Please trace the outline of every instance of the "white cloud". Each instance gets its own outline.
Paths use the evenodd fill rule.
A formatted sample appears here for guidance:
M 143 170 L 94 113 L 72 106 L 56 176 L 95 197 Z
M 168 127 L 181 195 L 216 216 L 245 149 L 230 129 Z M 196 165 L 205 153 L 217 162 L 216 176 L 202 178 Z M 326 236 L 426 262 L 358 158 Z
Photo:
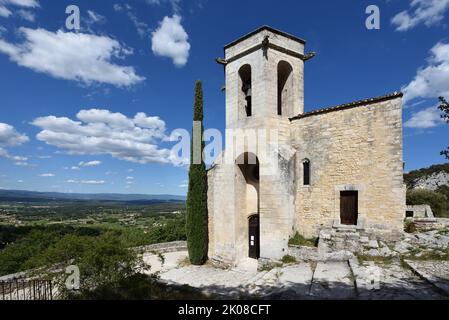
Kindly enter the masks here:
M 160 5 L 164 3 L 168 3 L 171 5 L 174 12 L 179 12 L 180 10 L 181 9 L 179 3 L 180 5 L 181 0 L 146 0 L 146 3 L 150 5 Z
M 147 24 L 139 20 L 137 16 L 133 13 L 130 11 L 128 11 L 127 14 L 128 17 L 134 25 L 140 37 L 143 38 L 150 32 L 150 30 Z
M 409 120 L 405 122 L 404 126 L 408 128 L 422 129 L 433 128 L 446 122 L 441 118 L 441 114 L 438 108 L 435 106 L 423 110 L 413 114 Z
M 143 38 L 147 36 L 151 31 L 148 25 L 144 22 L 140 20 L 139 19 L 132 11 L 133 8 L 130 5 L 126 4 L 124 5 L 114 4 L 113 7 L 116 12 L 126 12 L 128 19 L 132 22 L 136 29 L 140 37 Z
M 106 181 L 102 180 L 76 180 L 72 179 L 70 180 L 66 180 L 66 183 L 78 184 L 95 185 L 102 185 L 106 183 Z
M 130 176 L 126 177 L 126 180 L 134 180 L 134 177 Z
M 55 174 L 51 173 L 43 173 L 45 174 L 41 174 L 38 176 L 43 177 L 55 177 Z
M 89 34 L 59 31 L 53 32 L 42 29 L 31 29 L 23 27 L 19 29 L 20 33 L 25 39 L 24 43 L 16 44 L 0 39 L 0 52 L 5 54 L 20 66 L 29 68 L 37 72 L 48 74 L 56 78 L 77 81 L 87 85 L 94 83 L 105 83 L 120 87 L 132 86 L 146 79 L 138 75 L 133 67 L 115 64 L 112 59 L 121 59 L 133 51 L 113 39 L 106 36 L 100 36 Z
M 29 138 L 24 134 L 22 134 L 18 133 L 14 127 L 5 123 L 0 123 L 0 147 L 11 147 L 20 145 L 29 141 Z
M 12 13 L 9 9 L 5 7 L 0 5 L 0 17 L 9 17 Z
M 449 8 L 449 0 L 412 0 L 410 6 L 409 10 L 405 10 L 401 12 L 394 16 L 392 20 L 392 24 L 396 26 L 396 31 L 406 31 L 411 29 L 422 23 L 423 23 L 428 27 L 435 25 L 441 22 L 444 18 L 445 11 Z
M 36 0 L 0 0 L 0 17 L 4 17 L 7 18 L 13 14 L 10 7 L 12 6 L 26 8 L 30 9 L 39 7 L 39 2 Z M 30 21 L 34 21 L 34 13 L 28 10 L 24 10 L 22 9 L 18 11 L 19 16 L 26 20 Z
M 0 0 L 0 5 L 13 5 L 22 7 L 33 8 L 39 7 L 39 2 L 36 0 Z
M 26 157 L 18 156 L 14 156 L 10 154 L 5 148 L 19 146 L 29 141 L 29 138 L 24 134 L 18 133 L 14 127 L 5 123 L 0 123 L 0 157 L 9 159 L 18 163 L 26 163 L 27 159 Z
M 116 12 L 122 11 L 123 9 L 123 7 L 119 4 L 115 4 L 114 3 L 113 8 Z
M 77 166 L 73 166 L 69 169 L 76 171 L 80 170 L 81 169 Z
M 103 16 L 99 14 L 92 10 L 87 11 L 90 24 L 91 23 L 97 23 L 102 24 L 106 23 L 106 18 Z
M 31 164 L 25 161 L 17 161 L 19 162 L 15 162 L 14 165 L 20 167 L 36 167 L 36 165 L 35 164 Z
M 22 9 L 18 11 L 19 16 L 23 19 L 30 22 L 34 22 L 35 20 L 35 14 L 32 12 L 28 10 L 24 10 Z
M 83 162 L 83 161 L 79 163 L 79 166 L 82 167 L 93 167 L 101 165 L 102 163 L 101 161 L 95 160 L 96 161 Z
M 166 16 L 160 24 L 157 30 L 152 33 L 152 50 L 155 55 L 171 58 L 177 67 L 183 67 L 187 62 L 191 46 L 188 41 L 188 35 L 181 24 L 181 17 L 175 14 L 171 17 Z
M 37 135 L 37 139 L 46 143 L 64 150 L 69 154 L 82 155 L 97 155 L 108 154 L 115 158 L 136 163 L 170 163 L 172 159 L 170 150 L 158 148 L 157 143 L 168 140 L 165 134 L 165 122 L 157 117 L 150 117 L 143 113 L 139 113 L 133 118 L 128 118 L 120 113 L 114 113 L 107 110 L 91 109 L 89 110 L 81 110 L 76 117 L 79 121 L 75 121 L 65 117 L 46 116 L 35 119 L 32 124 L 42 129 Z
M 408 85 L 403 88 L 403 92 L 405 93 L 404 100 L 406 102 L 418 98 L 436 98 L 439 96 L 449 96 L 449 43 L 446 44 L 439 42 L 431 50 L 431 56 L 428 60 L 428 65 L 425 67 L 418 70 L 414 79 Z

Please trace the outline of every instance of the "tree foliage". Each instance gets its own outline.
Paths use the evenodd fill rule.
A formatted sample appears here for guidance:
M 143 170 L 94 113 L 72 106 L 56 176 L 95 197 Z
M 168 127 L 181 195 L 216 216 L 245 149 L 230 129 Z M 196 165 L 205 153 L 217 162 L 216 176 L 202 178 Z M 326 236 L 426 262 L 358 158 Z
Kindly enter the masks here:
M 433 191 L 421 189 L 415 189 L 411 190 L 407 190 L 407 205 L 430 205 L 433 212 L 436 217 L 449 217 L 448 207 L 448 203 L 445 195 Z
M 443 97 L 439 97 L 440 105 L 438 108 L 444 113 L 441 115 L 442 119 L 444 119 L 449 125 L 449 102 Z M 441 155 L 445 156 L 447 160 L 448 158 L 449 160 L 449 148 L 448 146 L 446 150 L 441 151 Z
M 190 262 L 195 265 L 200 265 L 205 263 L 207 259 L 208 249 L 208 222 L 207 199 L 207 173 L 203 157 L 204 143 L 202 140 L 204 130 L 203 123 L 203 95 L 201 82 L 197 80 L 195 90 L 194 116 L 193 118 L 194 122 L 199 122 L 201 126 L 201 141 L 194 141 L 195 136 L 192 131 L 191 156 L 191 161 L 189 173 L 189 184 L 187 200 L 187 211 L 186 226 L 187 240 Z M 195 147 L 195 143 L 201 143 L 201 164 L 194 163 L 194 150 L 199 150 Z

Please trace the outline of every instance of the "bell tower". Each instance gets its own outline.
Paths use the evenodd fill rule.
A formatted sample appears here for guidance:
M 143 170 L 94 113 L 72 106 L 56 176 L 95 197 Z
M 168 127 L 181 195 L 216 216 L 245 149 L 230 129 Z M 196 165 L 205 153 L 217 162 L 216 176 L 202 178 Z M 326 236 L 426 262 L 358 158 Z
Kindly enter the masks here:
M 248 257 L 261 260 L 279 259 L 285 254 L 292 231 L 294 216 L 294 176 L 295 152 L 291 149 L 290 119 L 304 112 L 304 62 L 315 54 L 304 55 L 304 40 L 265 25 L 225 46 L 225 58 L 216 61 L 225 66 L 226 86 L 226 136 L 225 165 L 214 171 L 227 170 L 220 183 L 227 185 L 227 201 L 217 209 L 219 213 L 226 208 L 229 229 L 221 240 L 216 240 L 222 247 L 214 249 L 217 255 L 224 256 L 232 252 L 233 260 L 239 261 Z
M 216 60 L 225 66 L 226 84 L 226 129 L 266 128 L 277 127 L 279 121 L 284 122 L 290 118 L 303 113 L 304 109 L 304 61 L 311 58 L 314 54 L 304 55 L 305 41 L 294 36 L 267 26 L 263 26 L 225 46 L 225 58 Z

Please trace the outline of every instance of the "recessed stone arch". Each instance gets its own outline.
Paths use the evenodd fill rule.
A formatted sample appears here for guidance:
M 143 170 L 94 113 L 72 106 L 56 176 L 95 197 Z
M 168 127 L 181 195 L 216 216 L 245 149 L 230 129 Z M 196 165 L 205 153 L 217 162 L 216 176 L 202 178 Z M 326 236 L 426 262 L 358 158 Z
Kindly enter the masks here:
M 289 115 L 291 111 L 293 104 L 294 97 L 293 96 L 294 92 L 293 87 L 293 68 L 289 62 L 283 60 L 278 63 L 277 71 L 278 81 L 278 88 L 277 111 L 278 116 Z
M 240 118 L 250 117 L 253 115 L 252 102 L 252 72 L 252 68 L 250 64 L 246 64 L 241 66 L 238 72 L 239 76 L 239 84 L 238 105 L 238 109 L 239 107 L 238 113 Z

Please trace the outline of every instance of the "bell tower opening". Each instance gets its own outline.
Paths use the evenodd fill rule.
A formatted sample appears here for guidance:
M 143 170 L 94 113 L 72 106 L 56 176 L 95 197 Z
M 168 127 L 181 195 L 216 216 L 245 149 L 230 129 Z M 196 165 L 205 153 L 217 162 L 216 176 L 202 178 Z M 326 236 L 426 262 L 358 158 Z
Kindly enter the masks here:
M 247 117 L 251 117 L 253 112 L 252 111 L 252 72 L 251 67 L 248 63 L 240 68 L 239 73 L 239 86 L 240 90 L 239 95 L 239 110 L 240 108 L 239 114 Z
M 293 68 L 289 63 L 285 61 L 281 61 L 278 65 L 278 94 L 277 113 L 280 117 L 284 114 L 289 114 L 289 110 L 286 108 L 292 108 L 293 100 Z

